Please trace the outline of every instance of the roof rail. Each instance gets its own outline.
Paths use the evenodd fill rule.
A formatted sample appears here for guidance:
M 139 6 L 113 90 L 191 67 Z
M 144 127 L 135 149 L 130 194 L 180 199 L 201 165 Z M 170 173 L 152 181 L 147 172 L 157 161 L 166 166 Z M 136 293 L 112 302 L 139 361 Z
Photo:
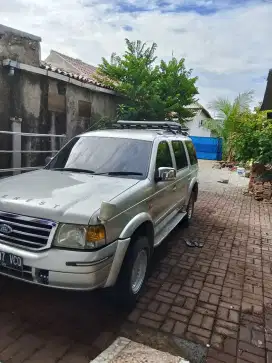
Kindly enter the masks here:
M 116 126 L 120 128 L 127 129 L 150 129 L 157 130 L 159 129 L 174 133 L 175 134 L 180 133 L 187 137 L 188 133 L 188 128 L 182 127 L 181 123 L 170 121 L 136 121 L 118 120 Z

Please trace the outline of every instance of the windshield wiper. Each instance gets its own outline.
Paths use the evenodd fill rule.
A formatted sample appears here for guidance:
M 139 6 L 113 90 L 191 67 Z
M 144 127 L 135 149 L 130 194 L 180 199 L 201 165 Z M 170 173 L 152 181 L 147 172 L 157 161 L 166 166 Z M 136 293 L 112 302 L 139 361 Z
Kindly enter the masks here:
M 95 175 L 99 175 L 120 176 L 128 176 L 133 175 L 142 176 L 143 174 L 139 172 L 127 171 L 114 171 L 98 173 L 92 170 L 83 169 L 79 168 L 53 168 L 48 170 L 62 171 L 83 173 L 87 173 Z
M 119 175 L 122 176 L 129 176 L 131 175 L 142 176 L 143 174 L 139 172 L 127 171 L 110 171 L 112 172 L 96 173 L 94 174 L 97 175 L 103 175 L 116 176 L 114 175 L 119 176 Z
M 95 172 L 91 170 L 76 168 L 54 168 L 49 170 L 63 171 L 72 172 L 85 173 L 94 174 Z

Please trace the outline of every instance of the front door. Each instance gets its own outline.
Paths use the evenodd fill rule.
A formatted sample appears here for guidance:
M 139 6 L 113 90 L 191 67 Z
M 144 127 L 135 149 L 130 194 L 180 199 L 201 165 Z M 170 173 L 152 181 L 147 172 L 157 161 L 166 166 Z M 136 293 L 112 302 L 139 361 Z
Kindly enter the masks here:
M 150 202 L 150 213 L 154 222 L 156 228 L 173 209 L 173 191 L 175 188 L 175 181 L 163 181 L 155 182 L 154 180 L 153 185 L 152 196 Z M 162 141 L 158 144 L 156 157 L 155 172 L 160 167 L 169 167 L 173 168 L 173 161 L 169 145 L 167 141 Z

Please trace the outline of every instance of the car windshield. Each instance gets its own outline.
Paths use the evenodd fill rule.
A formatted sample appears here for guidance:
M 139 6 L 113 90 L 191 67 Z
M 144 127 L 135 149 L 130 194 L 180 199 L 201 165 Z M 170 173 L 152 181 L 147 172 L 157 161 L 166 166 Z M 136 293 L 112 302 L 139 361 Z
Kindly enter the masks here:
M 73 138 L 52 160 L 45 168 L 52 170 L 64 170 L 78 172 L 97 174 L 102 174 L 112 176 L 119 176 L 139 179 L 143 179 L 147 177 L 152 147 L 152 142 L 150 141 L 108 137 L 83 136 Z

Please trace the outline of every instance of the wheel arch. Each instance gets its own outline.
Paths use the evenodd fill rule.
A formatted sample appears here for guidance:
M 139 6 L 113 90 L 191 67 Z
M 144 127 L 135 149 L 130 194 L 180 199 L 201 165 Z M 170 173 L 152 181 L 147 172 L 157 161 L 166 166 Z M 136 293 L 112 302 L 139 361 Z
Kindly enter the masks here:
M 147 228 L 147 229 L 154 237 L 154 229 L 153 222 L 151 217 L 148 213 L 144 212 L 141 213 L 132 218 L 122 231 L 119 238 L 121 239 L 130 238 L 135 234 L 138 229 L 143 230 L 141 229 Z
M 147 236 L 150 248 L 150 256 L 152 255 L 154 247 L 154 228 L 153 223 L 151 217 L 148 213 L 141 213 L 136 216 L 129 222 L 120 235 L 116 251 L 110 272 L 107 280 L 104 287 L 109 287 L 114 285 L 117 281 L 118 277 L 129 247 L 136 241 L 138 236 Z
M 137 240 L 137 237 L 146 236 L 148 239 L 149 244 L 150 248 L 150 256 L 153 252 L 154 246 L 154 229 L 153 224 L 151 221 L 147 220 L 137 227 L 137 228 L 134 232 L 131 237 L 131 243 L 135 243 L 133 242 Z
M 197 181 L 196 180 L 192 188 L 192 192 L 194 192 L 195 202 L 197 201 L 198 197 L 199 189 L 199 185 Z
M 189 198 L 190 198 L 192 192 L 194 192 L 195 196 L 195 202 L 197 201 L 199 189 L 199 183 L 197 177 L 194 177 L 190 182 L 189 188 L 188 191 L 188 196 L 187 203 L 189 202 Z

